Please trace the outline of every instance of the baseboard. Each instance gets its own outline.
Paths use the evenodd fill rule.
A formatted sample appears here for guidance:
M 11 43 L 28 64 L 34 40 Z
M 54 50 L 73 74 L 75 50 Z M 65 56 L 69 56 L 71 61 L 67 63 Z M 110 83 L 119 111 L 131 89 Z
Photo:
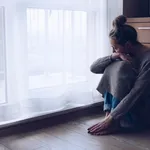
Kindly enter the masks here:
M 41 128 L 53 126 L 57 124 L 64 123 L 68 121 L 70 121 L 76 119 L 80 117 L 92 115 L 100 113 L 102 113 L 103 103 L 104 102 L 100 102 L 90 105 L 81 107 L 70 109 L 63 111 L 58 112 L 45 115 L 32 118 L 31 118 L 17 122 L 16 122 L 12 124 L 1 128 L 0 131 L 0 136 L 3 136 L 15 134 L 22 132 L 28 132 L 34 130 L 41 129 Z

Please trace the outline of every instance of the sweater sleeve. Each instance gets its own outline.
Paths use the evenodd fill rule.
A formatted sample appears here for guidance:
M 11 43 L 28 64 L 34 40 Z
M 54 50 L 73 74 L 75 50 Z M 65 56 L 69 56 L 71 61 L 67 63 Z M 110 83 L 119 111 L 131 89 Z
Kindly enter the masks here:
M 115 119 L 118 119 L 125 115 L 125 114 L 131 110 L 140 99 L 145 99 L 149 96 L 150 80 L 150 62 L 149 62 L 145 64 L 143 68 L 140 72 L 138 76 L 134 85 L 129 94 L 126 95 L 126 97 L 124 97 L 115 109 L 111 112 L 111 116 Z M 140 108 L 139 109 L 140 111 Z
M 94 61 L 90 68 L 91 72 L 98 74 L 100 74 L 104 73 L 105 68 L 112 63 L 112 61 L 111 56 L 107 56 L 105 57 L 97 59 L 95 62 Z

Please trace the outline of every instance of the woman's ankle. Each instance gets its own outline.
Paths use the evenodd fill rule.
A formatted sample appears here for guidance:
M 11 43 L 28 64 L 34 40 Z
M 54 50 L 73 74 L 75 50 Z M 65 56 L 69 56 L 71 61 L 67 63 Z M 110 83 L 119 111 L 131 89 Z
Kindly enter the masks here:
M 109 116 L 110 112 L 111 111 L 105 111 L 105 117 Z

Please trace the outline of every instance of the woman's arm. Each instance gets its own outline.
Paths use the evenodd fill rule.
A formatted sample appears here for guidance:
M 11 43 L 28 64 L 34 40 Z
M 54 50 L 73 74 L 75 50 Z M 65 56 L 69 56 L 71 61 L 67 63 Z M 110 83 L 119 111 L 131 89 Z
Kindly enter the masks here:
M 112 55 L 97 59 L 91 66 L 90 68 L 91 72 L 98 74 L 100 74 L 104 73 L 105 68 L 111 64 L 111 63 L 117 59 L 126 60 L 124 61 L 129 61 L 130 59 L 131 58 L 127 55 L 119 53 L 113 53 Z
M 147 100 L 150 94 L 149 95 L 150 83 L 150 62 L 147 62 L 147 64 L 145 64 L 145 66 L 140 73 L 135 83 L 133 88 L 132 88 L 130 92 L 118 105 L 113 111 L 111 114 L 111 115 L 114 119 L 118 119 L 125 115 L 128 112 L 133 108 L 138 101 L 142 99 L 146 99 Z M 139 110 L 140 112 L 140 107 Z
M 104 73 L 105 68 L 113 62 L 112 57 L 111 56 L 107 56 L 105 57 L 97 59 L 95 62 L 94 61 L 90 68 L 91 72 L 98 74 Z

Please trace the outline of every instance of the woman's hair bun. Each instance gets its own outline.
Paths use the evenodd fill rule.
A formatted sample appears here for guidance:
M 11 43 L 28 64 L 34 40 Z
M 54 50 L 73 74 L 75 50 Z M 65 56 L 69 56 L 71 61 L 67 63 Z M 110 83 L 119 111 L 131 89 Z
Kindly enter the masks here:
M 113 27 L 116 28 L 120 28 L 121 27 L 126 23 L 127 19 L 124 15 L 121 15 L 117 17 L 113 20 Z

